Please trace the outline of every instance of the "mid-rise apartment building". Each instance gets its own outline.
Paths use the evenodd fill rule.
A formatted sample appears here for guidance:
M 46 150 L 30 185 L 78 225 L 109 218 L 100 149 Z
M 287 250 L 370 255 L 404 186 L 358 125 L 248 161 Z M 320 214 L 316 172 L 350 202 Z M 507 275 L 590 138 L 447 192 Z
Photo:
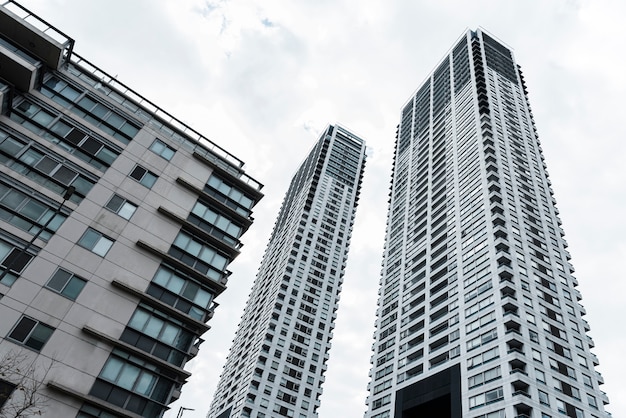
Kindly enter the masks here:
M 225 290 L 229 276 L 228 265 L 240 252 L 240 238 L 252 223 L 251 210 L 262 196 L 261 185 L 243 171 L 243 162 L 72 51 L 74 40 L 11 0 L 0 7 L 0 356 L 3 367 L 0 379 L 0 410 L 8 416 L 18 407 L 29 407 L 28 412 L 51 417 L 159 417 L 176 398 L 190 373 L 183 367 L 196 355 L 215 308 L 215 298 Z
M 609 416 L 603 409 L 608 400 L 600 388 L 604 378 L 594 369 L 599 360 L 590 350 L 594 348 L 577 284 L 532 115 L 522 73 L 509 48 L 482 30 L 466 32 L 403 107 L 397 133 L 388 218 L 366 418 L 403 418 L 427 416 L 464 418 L 549 417 L 596 418 Z
M 252 417 L 256 418 L 285 417 L 308 418 L 317 417 L 336 315 L 365 161 L 365 142 L 341 126 L 328 126 L 295 174 L 285 197 L 220 379 L 208 416 L 212 418 Z

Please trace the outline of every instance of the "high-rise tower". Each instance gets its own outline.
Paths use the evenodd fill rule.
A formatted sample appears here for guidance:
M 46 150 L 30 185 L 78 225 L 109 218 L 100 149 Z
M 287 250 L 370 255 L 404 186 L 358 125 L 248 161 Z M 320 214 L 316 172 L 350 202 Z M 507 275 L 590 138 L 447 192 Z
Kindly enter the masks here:
M 159 417 L 178 396 L 190 373 L 183 368 L 197 353 L 215 306 L 214 299 L 226 289 L 229 263 L 240 253 L 240 237 L 252 223 L 252 208 L 262 196 L 260 184 L 245 174 L 241 161 L 75 53 L 73 40 L 15 2 L 2 2 L 0 13 L 0 416 L 17 416 L 17 411 L 51 417 Z
M 294 176 L 284 200 L 218 385 L 208 416 L 212 418 L 240 417 L 267 418 L 279 416 L 302 418 L 316 417 L 326 368 L 352 228 L 359 194 L 365 158 L 365 142 L 339 126 L 330 126 L 322 135 Z
M 593 369 L 599 361 L 590 351 L 594 342 L 585 334 L 589 330 L 577 285 L 536 132 L 521 71 L 515 62 L 511 50 L 482 30 L 468 31 L 445 57 L 403 108 L 397 137 L 373 355 L 366 418 L 403 418 L 428 416 L 461 418 L 546 417 L 605 417 L 604 406 L 609 401 L 598 385 L 603 383 L 601 375 Z

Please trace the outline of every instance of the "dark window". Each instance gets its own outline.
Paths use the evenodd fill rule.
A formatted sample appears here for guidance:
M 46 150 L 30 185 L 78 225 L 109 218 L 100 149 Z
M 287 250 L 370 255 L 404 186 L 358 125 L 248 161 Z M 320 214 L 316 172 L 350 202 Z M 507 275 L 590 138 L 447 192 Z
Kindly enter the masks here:
M 9 382 L 3 381 L 5 380 L 0 380 L 0 410 L 11 395 L 16 386 L 16 385 Z
M 33 257 L 33 255 L 25 252 L 21 249 L 16 247 L 16 246 L 0 240 L 0 283 L 10 287 L 17 279 L 19 275 Z
M 86 281 L 70 272 L 63 269 L 59 268 L 50 279 L 46 285 L 50 289 L 65 296 L 70 299 L 75 300 L 85 285 Z
M 29 317 L 22 317 L 8 337 L 9 338 L 35 350 L 40 351 L 52 334 L 55 329 Z
M 129 176 L 139 182 L 146 187 L 151 188 L 157 180 L 157 176 L 153 173 L 141 166 L 137 165 L 130 174 Z

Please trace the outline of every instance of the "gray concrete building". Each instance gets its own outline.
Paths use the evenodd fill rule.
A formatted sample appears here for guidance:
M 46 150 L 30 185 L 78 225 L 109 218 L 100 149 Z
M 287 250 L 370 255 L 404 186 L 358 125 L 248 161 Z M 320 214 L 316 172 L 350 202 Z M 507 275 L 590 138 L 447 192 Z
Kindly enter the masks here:
M 366 418 L 452 417 L 457 418 L 548 418 L 553 417 L 592 418 L 609 417 L 603 407 L 609 401 L 600 388 L 604 378 L 593 368 L 598 365 L 583 308 L 574 272 L 530 108 L 524 79 L 510 49 L 483 30 L 467 31 L 404 105 L 397 132 L 384 257 L 380 287 Z
M 22 405 L 49 417 L 159 417 L 178 396 L 190 373 L 183 368 L 197 353 L 216 306 L 215 298 L 226 289 L 229 264 L 240 252 L 240 237 L 252 223 L 251 210 L 262 196 L 262 185 L 244 173 L 243 162 L 74 52 L 74 40 L 13 1 L 0 6 L 0 360 L 0 411 L 8 415 Z
M 341 126 L 328 126 L 294 176 L 285 197 L 249 297 L 208 414 L 209 418 L 251 417 L 256 418 L 285 417 L 308 418 L 317 417 L 339 299 L 365 162 L 365 142 Z

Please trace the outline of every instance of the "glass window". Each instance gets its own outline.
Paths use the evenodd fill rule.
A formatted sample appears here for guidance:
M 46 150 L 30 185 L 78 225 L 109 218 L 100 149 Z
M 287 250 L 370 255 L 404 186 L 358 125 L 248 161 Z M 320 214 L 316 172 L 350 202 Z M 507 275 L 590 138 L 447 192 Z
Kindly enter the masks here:
M 159 139 L 155 139 L 150 148 L 150 150 L 165 159 L 170 161 L 174 155 L 176 151 L 172 148 Z
M 129 176 L 148 188 L 152 187 L 156 181 L 158 177 L 153 173 L 141 166 L 137 165 L 130 174 Z
M 205 188 L 205 191 L 224 203 L 239 213 L 244 216 L 248 216 L 251 212 L 250 210 L 254 204 L 254 200 L 246 196 L 241 191 L 227 183 L 217 175 L 213 174 L 209 179 Z
M 59 268 L 50 279 L 46 285 L 46 287 L 71 299 L 75 300 L 87 282 L 83 279 L 66 270 Z
M 16 246 L 0 240 L 0 283 L 10 287 L 17 279 L 19 275 L 28 264 L 33 257 L 33 255 L 25 252 L 20 248 L 16 247 Z
M 87 249 L 100 256 L 104 257 L 113 244 L 114 241 L 95 230 L 90 227 L 83 235 L 77 244 Z
M 23 316 L 8 336 L 8 338 L 18 342 L 37 351 L 41 350 L 55 329 L 51 327 L 31 318 Z
M 130 219 L 138 207 L 124 198 L 116 194 L 114 194 L 106 205 L 105 207 L 125 219 Z
M 540 404 L 541 403 L 545 405 L 549 405 L 549 398 L 547 393 L 540 390 L 538 391 L 539 397 Z
M 3 405 L 4 405 L 11 395 L 13 391 L 13 390 L 18 386 L 14 384 L 0 379 L 0 409 L 2 409 Z
M 176 238 L 170 249 L 169 254 L 187 264 L 211 278 L 219 279 L 219 278 L 230 260 L 211 246 L 195 237 L 183 231 L 181 231 Z

